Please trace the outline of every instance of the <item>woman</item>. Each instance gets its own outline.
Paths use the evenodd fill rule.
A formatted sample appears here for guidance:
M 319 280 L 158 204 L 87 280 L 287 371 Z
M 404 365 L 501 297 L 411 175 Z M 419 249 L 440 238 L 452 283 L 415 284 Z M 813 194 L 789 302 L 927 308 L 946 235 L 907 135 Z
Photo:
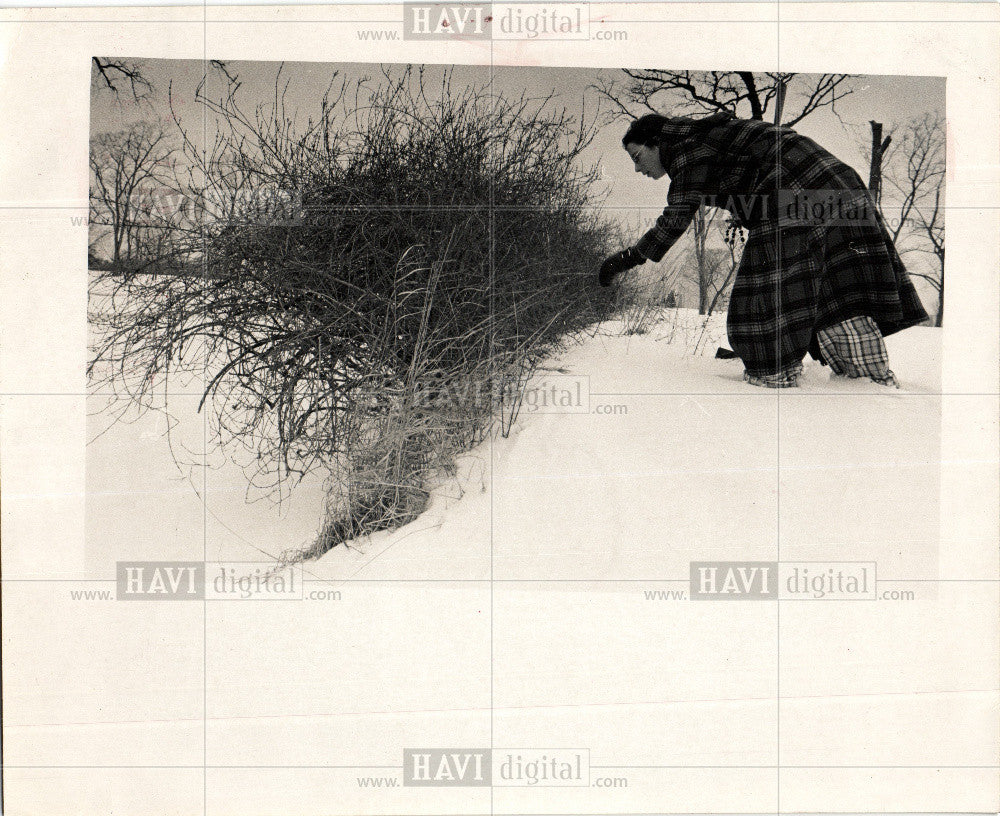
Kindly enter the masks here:
M 631 124 L 622 141 L 638 172 L 656 180 L 669 174 L 668 205 L 653 227 L 633 246 L 607 259 L 600 270 L 600 284 L 608 286 L 616 275 L 648 260 L 659 261 L 686 229 L 701 204 L 728 209 L 737 224 L 748 229 L 748 237 L 732 290 L 727 320 L 729 343 L 745 365 L 744 379 L 758 386 L 785 387 L 796 385 L 807 350 L 837 373 L 899 387 L 889 366 L 883 337 L 928 319 L 872 198 L 857 173 L 813 141 L 789 128 L 719 113 L 701 119 L 645 115 Z

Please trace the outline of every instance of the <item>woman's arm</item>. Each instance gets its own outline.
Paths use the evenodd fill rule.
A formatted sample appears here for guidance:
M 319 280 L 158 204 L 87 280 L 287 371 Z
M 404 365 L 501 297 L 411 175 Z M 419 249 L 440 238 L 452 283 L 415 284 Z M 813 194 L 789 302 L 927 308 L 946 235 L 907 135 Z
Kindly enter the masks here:
M 668 204 L 651 229 L 646 232 L 635 245 L 635 249 L 645 257 L 655 262 L 661 260 L 668 250 L 685 232 L 702 202 L 703 196 L 688 178 L 679 176 L 672 179 L 668 193 Z

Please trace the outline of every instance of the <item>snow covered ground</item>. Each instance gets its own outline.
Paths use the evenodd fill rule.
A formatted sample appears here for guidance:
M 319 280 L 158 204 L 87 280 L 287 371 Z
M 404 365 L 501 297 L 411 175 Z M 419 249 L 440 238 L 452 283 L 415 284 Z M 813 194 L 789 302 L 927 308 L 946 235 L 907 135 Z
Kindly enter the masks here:
M 524 407 L 509 437 L 488 442 L 460 458 L 460 478 L 437 485 L 429 509 L 411 524 L 336 548 L 305 567 L 316 578 L 510 577 L 531 578 L 677 577 L 692 558 L 774 558 L 780 542 L 782 559 L 866 557 L 915 578 L 934 575 L 938 530 L 940 438 L 940 330 L 918 327 L 888 338 L 891 363 L 902 385 L 900 390 L 830 376 L 828 369 L 807 358 L 800 389 L 764 390 L 742 382 L 740 361 L 714 359 L 714 350 L 724 341 L 724 315 L 707 321 L 686 310 L 672 310 L 647 334 L 623 336 L 619 324 L 605 324 L 595 337 L 570 348 L 536 377 L 531 390 L 582 388 L 585 402 L 565 412 Z M 307 544 L 318 528 L 325 491 L 320 479 L 305 479 L 279 504 L 247 488 L 246 474 L 208 444 L 210 468 L 202 472 L 203 417 L 195 413 L 192 395 L 171 396 L 171 447 L 188 466 L 179 471 L 168 449 L 165 416 L 151 413 L 133 424 L 108 425 L 108 415 L 96 415 L 88 459 L 88 552 L 92 566 L 104 572 L 117 559 L 200 557 L 203 546 L 209 560 L 260 562 Z M 173 518 L 166 527 L 147 520 Z
M 714 349 L 724 341 L 724 318 L 707 321 L 680 309 L 646 334 L 622 336 L 620 325 L 606 324 L 596 336 L 569 349 L 534 379 L 533 392 L 581 387 L 583 402 L 564 411 L 524 406 L 508 438 L 497 438 L 460 458 L 460 477 L 436 486 L 429 509 L 411 524 L 336 548 L 305 568 L 315 578 L 510 577 L 557 578 L 677 576 L 691 558 L 774 558 L 780 542 L 783 558 L 866 556 L 913 577 L 932 576 L 936 564 L 940 446 L 940 330 L 918 327 L 888 338 L 891 362 L 902 386 L 900 391 L 830 376 L 829 370 L 808 358 L 800 389 L 767 391 L 742 382 L 740 361 L 714 359 Z M 88 557 L 95 571 L 105 572 L 118 559 L 201 557 L 203 549 L 209 560 L 261 562 L 309 543 L 318 528 L 326 489 L 319 479 L 305 479 L 278 503 L 247 487 L 247 475 L 207 442 L 208 470 L 198 466 L 207 439 L 193 391 L 170 396 L 171 431 L 163 414 L 150 413 L 133 422 L 111 424 L 108 414 L 94 414 L 88 458 Z

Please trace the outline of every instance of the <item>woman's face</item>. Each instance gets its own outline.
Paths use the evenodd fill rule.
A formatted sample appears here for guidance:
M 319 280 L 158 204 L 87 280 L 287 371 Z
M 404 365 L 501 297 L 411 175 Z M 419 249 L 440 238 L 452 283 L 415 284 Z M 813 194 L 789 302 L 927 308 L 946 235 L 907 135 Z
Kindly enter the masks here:
M 634 163 L 635 171 L 654 179 L 661 179 L 667 173 L 660 161 L 658 148 L 634 143 L 627 143 L 626 149 Z

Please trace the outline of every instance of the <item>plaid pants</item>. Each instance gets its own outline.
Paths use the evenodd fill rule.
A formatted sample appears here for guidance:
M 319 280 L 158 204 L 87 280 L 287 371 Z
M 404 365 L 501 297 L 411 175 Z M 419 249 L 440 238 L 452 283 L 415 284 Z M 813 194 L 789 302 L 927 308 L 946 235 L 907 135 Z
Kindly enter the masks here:
M 899 388 L 897 380 L 888 366 L 888 356 L 882 335 L 873 319 L 867 316 L 858 316 L 817 332 L 816 336 L 822 358 L 836 375 L 853 378 L 868 377 L 878 384 Z M 773 375 L 753 376 L 744 371 L 744 379 L 754 385 L 776 388 L 795 387 L 803 365 L 798 362 Z

